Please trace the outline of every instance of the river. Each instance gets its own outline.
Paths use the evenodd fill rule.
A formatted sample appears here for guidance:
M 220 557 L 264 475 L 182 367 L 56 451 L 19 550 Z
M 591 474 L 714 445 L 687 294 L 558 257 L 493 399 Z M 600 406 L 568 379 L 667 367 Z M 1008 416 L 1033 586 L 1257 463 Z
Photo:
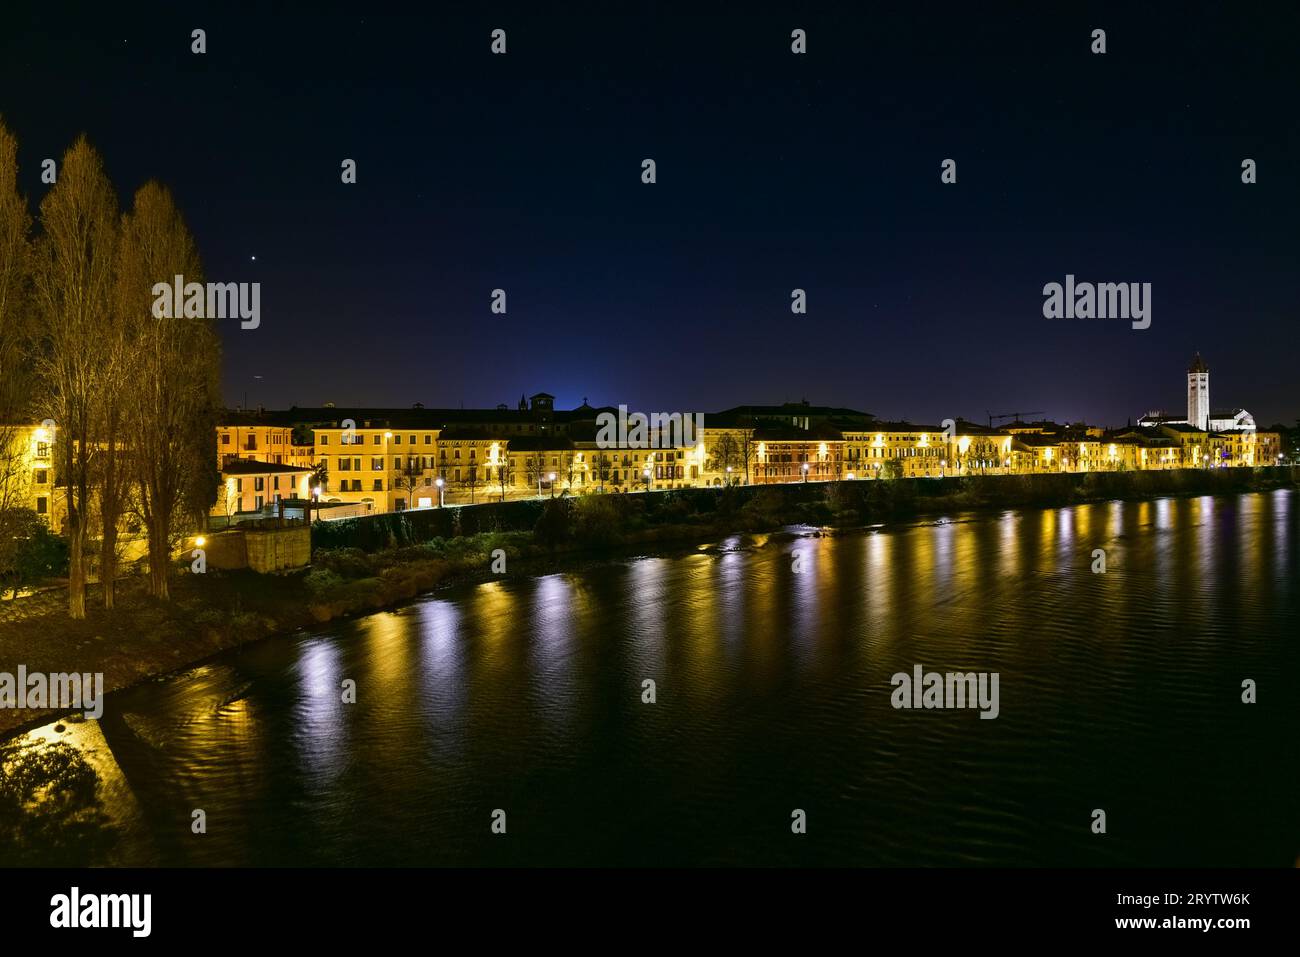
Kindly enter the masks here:
M 590 561 L 550 574 L 452 586 L 399 609 L 255 644 L 109 697 L 103 721 L 38 729 L 23 740 L 68 740 L 100 773 L 91 839 L 78 836 L 67 853 L 82 863 L 206 865 L 1267 865 L 1292 866 L 1300 852 L 1300 667 L 1300 504 L 1294 491 L 969 514 L 829 535 L 809 531 L 724 541 L 661 554 Z M 999 674 L 997 719 L 970 709 L 895 709 L 891 676 L 923 669 Z M 1242 702 L 1244 681 L 1254 681 L 1256 703 Z M 1105 833 L 1094 833 L 1095 810 L 1105 811 Z M 342 701 L 347 680 L 355 682 L 355 704 Z M 801 810 L 807 833 L 792 832 Z

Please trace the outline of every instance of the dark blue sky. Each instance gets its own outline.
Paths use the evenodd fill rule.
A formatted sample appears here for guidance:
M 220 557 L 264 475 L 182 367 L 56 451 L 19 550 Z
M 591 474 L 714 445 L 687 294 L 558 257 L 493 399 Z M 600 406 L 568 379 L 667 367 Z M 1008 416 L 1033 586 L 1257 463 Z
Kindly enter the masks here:
M 1066 11 L 925 4 L 814 14 L 801 5 L 730 6 L 727 14 L 643 5 L 618 13 L 441 10 L 400 18 L 361 13 L 229 14 L 179 2 L 160 12 L 79 14 L 42 7 L 10 17 L 0 41 L 0 113 L 20 139 L 21 182 L 34 206 L 44 192 L 38 165 L 84 131 L 101 151 L 124 198 L 151 176 L 170 185 L 196 236 L 211 280 L 262 282 L 262 327 L 225 326 L 225 384 L 229 403 L 489 406 L 544 389 L 564 404 L 625 402 L 643 410 L 693 410 L 801 399 L 924 420 L 1022 410 L 1117 425 L 1155 406 L 1182 409 L 1186 361 L 1199 349 L 1210 364 L 1213 405 L 1245 405 L 1265 423 L 1300 416 L 1294 351 L 1298 306 L 1300 14 L 1225 4 L 1173 3 L 1145 11 L 1071 4 Z M 1081 280 L 1152 282 L 1153 327 L 1136 332 L 1124 321 L 1044 320 L 1041 288 L 1070 272 Z M 489 55 L 492 28 L 508 30 L 509 54 Z M 808 290 L 809 314 L 790 314 L 790 289 Z M 791 28 L 808 30 L 809 54 L 790 54 Z M 492 288 L 508 290 L 508 315 L 489 313 Z M 1258 185 L 1240 184 L 1242 158 L 1259 162 Z M 958 160 L 958 184 L 940 185 L 940 161 Z M 344 157 L 359 161 L 357 186 L 339 182 Z M 1107 54 L 1089 53 L 1092 28 L 1107 29 Z M 207 29 L 208 53 L 190 54 L 192 28 Z M 657 160 L 658 183 L 640 183 L 642 158 Z

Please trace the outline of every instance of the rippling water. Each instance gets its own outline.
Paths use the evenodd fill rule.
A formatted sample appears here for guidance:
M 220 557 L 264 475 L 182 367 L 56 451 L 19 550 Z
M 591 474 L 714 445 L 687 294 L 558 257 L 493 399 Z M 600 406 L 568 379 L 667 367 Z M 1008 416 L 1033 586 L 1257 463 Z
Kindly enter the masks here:
M 1292 865 L 1300 852 L 1298 644 L 1300 505 L 1291 492 L 969 515 L 843 534 L 730 540 L 684 553 L 593 562 L 562 573 L 452 588 L 400 609 L 231 652 L 201 667 L 110 697 L 99 744 L 81 745 L 110 768 L 101 798 L 112 819 L 112 864 L 711 864 Z M 1000 672 L 1000 717 L 981 721 L 976 710 L 912 711 L 890 707 L 891 675 L 920 663 L 928 669 Z M 1240 701 L 1245 678 L 1258 682 L 1258 705 Z M 492 810 L 506 811 L 507 835 L 490 833 Z M 794 808 L 807 812 L 807 834 L 790 833 Z M 206 811 L 207 834 L 190 833 L 194 808 Z M 1090 832 L 1094 808 L 1106 810 L 1107 834 Z M 356 681 L 357 704 L 340 702 L 343 679 Z M 656 682 L 657 703 L 642 703 L 642 680 Z M 1107 572 L 1091 572 L 1095 548 L 1106 550 Z

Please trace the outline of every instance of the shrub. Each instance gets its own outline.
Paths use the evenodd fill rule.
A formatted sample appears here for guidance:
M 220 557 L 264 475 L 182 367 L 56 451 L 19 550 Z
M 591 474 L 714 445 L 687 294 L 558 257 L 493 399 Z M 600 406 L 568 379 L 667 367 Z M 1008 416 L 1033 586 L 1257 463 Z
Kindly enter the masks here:
M 573 533 L 575 538 L 585 544 L 594 545 L 611 545 L 620 542 L 626 527 L 626 509 L 622 500 L 612 496 L 588 496 L 577 501 L 574 506 Z
M 344 579 L 327 567 L 316 567 L 309 572 L 304 580 L 310 599 L 314 602 L 326 601 L 339 593 L 344 584 Z
M 563 499 L 549 499 L 534 529 L 534 536 L 538 544 L 553 548 L 567 540 L 571 533 L 571 522 L 569 513 L 570 503 Z
M 0 571 L 5 577 L 7 586 L 17 591 L 23 587 L 66 574 L 68 567 L 68 548 L 66 542 L 52 532 L 37 513 L 29 509 L 13 508 L 0 512 Z

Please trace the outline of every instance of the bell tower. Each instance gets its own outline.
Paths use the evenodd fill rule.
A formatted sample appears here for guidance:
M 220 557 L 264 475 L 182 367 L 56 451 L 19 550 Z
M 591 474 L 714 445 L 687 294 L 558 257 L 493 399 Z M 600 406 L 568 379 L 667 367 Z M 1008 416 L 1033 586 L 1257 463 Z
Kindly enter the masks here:
M 1209 368 L 1197 351 L 1192 361 L 1187 373 L 1187 423 L 1197 428 L 1207 431 L 1210 411 L 1209 396 Z

